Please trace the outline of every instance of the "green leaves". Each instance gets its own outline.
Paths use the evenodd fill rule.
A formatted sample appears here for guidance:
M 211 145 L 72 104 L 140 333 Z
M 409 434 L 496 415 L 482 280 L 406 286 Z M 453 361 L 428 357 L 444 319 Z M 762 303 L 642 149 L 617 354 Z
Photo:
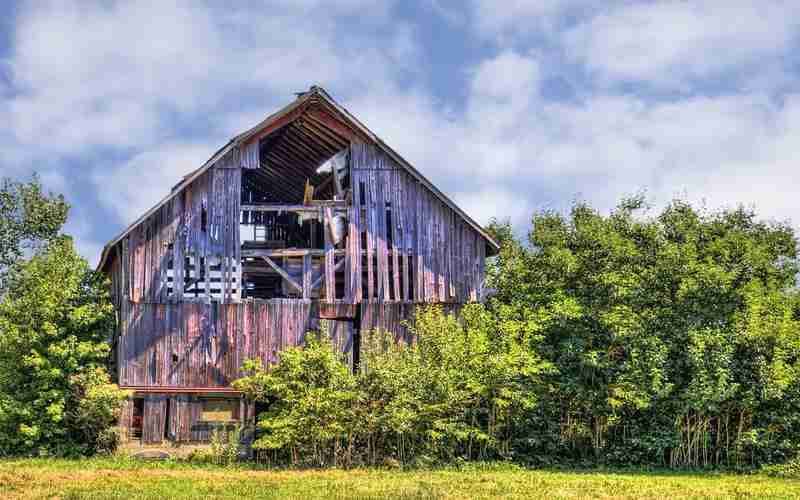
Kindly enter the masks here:
M 613 447 L 635 447 L 631 429 L 639 429 L 639 434 L 675 433 L 677 463 L 696 466 L 699 451 L 685 447 L 716 440 L 716 459 L 739 460 L 729 440 L 744 437 L 758 416 L 783 414 L 786 431 L 780 439 L 790 438 L 789 427 L 799 430 L 789 408 L 796 408 L 798 383 L 798 297 L 795 287 L 798 263 L 794 233 L 790 225 L 761 222 L 753 211 L 740 208 L 712 213 L 696 210 L 684 201 L 674 201 L 659 214 L 650 216 L 640 197 L 622 201 L 617 209 L 605 217 L 584 203 L 577 203 L 567 217 L 550 211 L 533 215 L 528 248 L 512 239 L 510 230 L 502 229 L 503 249 L 489 273 L 490 284 L 498 291 L 490 305 L 505 333 L 519 331 L 522 324 L 540 340 L 526 345 L 556 368 L 544 374 L 550 389 L 541 395 L 536 411 L 529 415 L 529 435 L 546 436 L 568 456 L 598 456 Z M 558 421 L 560 430 L 554 432 L 549 422 Z
M 292 348 L 281 353 L 279 365 L 263 371 L 254 361 L 245 365 L 253 374 L 235 382 L 235 386 L 257 401 L 269 402 L 269 408 L 259 416 L 257 448 L 273 450 L 287 462 L 313 464 L 377 464 L 389 459 L 401 462 L 508 457 L 516 428 L 523 413 L 536 405 L 540 374 L 549 367 L 525 345 L 532 340 L 524 328 L 514 327 L 514 335 L 504 335 L 495 317 L 480 304 L 464 306 L 460 319 L 444 313 L 436 307 L 420 307 L 410 328 L 414 341 L 406 346 L 383 332 L 362 332 L 360 369 L 354 375 L 338 358 L 328 338 L 313 339 L 303 348 Z
M 57 236 L 67 218 L 68 206 L 62 196 L 44 193 L 37 177 L 35 177 L 28 183 L 19 183 L 6 178 L 0 180 L 0 294 L 2 297 L 2 275 L 8 267 L 19 261 L 26 254 L 34 251 Z
M 267 411 L 258 416 L 259 438 L 253 443 L 254 449 L 269 450 L 285 450 L 296 462 L 302 455 L 303 462 L 310 465 L 318 465 L 338 460 L 333 442 L 345 440 L 356 424 L 356 404 L 358 396 L 355 377 L 346 365 L 338 360 L 329 338 L 315 339 L 309 333 L 306 348 L 290 348 L 279 353 L 280 362 L 269 370 L 263 369 L 257 361 L 248 361 L 244 369 L 253 371 L 252 375 L 236 381 L 234 386 L 256 401 L 269 404 Z
M 26 261 L 17 262 L 8 270 L 6 294 L 0 304 L 0 454 L 54 453 L 59 454 L 90 453 L 96 449 L 98 436 L 115 423 L 115 416 L 125 395 L 110 383 L 106 367 L 109 351 L 108 340 L 113 329 L 113 311 L 105 284 L 75 252 L 70 238 L 57 237 Z

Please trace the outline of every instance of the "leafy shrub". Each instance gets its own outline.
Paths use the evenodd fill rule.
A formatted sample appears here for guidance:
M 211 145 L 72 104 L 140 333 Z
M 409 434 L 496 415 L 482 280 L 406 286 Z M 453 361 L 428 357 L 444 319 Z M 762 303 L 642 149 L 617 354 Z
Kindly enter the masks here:
M 105 280 L 89 268 L 85 260 L 76 253 L 69 238 L 63 237 L 54 240 L 28 261 L 14 264 L 6 276 L 7 292 L 0 304 L 0 440 L 0 454 L 41 454 L 70 455 L 94 453 L 98 448 L 98 437 L 103 433 L 102 447 L 109 445 L 105 430 L 112 426 L 125 394 L 110 382 L 105 366 L 110 348 L 108 342 L 113 326 L 113 312 Z
M 226 466 L 235 463 L 239 457 L 240 442 L 242 429 L 240 425 L 236 425 L 233 430 L 217 429 L 213 430 L 210 448 L 213 461 L 218 465 L 222 465 Z
M 237 380 L 234 385 L 255 400 L 270 403 L 268 410 L 258 416 L 258 439 L 252 444 L 255 451 L 275 450 L 282 453 L 283 459 L 295 464 L 314 465 L 337 464 L 358 426 L 355 409 L 358 396 L 356 379 L 347 366 L 336 356 L 329 338 L 317 340 L 308 335 L 306 348 L 290 348 L 280 353 L 280 363 L 270 370 L 263 369 L 258 361 L 247 361 L 243 369 L 255 372 L 252 376 Z
M 761 471 L 762 472 L 770 476 L 777 477 L 782 477 L 796 479 L 800 479 L 800 458 L 796 458 L 794 459 L 782 464 L 775 464 L 762 466 Z
M 514 337 L 492 339 L 497 329 L 482 305 L 467 306 L 460 320 L 434 307 L 420 309 L 412 328 L 415 341 L 407 346 L 380 332 L 365 333 L 362 339 L 362 362 L 356 375 L 338 357 L 329 338 L 311 339 L 305 347 L 289 349 L 280 353 L 280 362 L 270 370 L 264 370 L 258 363 L 250 362 L 245 367 L 254 374 L 236 382 L 237 387 L 255 400 L 270 403 L 267 411 L 258 416 L 259 437 L 253 445 L 255 450 L 271 450 L 275 459 L 298 465 L 411 464 L 448 462 L 460 457 L 468 459 L 501 457 L 508 455 L 519 412 L 535 406 L 537 376 L 545 367 L 538 358 L 525 351 Z

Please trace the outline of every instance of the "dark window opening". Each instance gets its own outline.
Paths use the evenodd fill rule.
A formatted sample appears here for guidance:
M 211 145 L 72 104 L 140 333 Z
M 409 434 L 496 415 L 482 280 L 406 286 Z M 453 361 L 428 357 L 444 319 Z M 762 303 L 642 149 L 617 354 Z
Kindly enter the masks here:
M 387 207 L 385 212 L 385 216 L 387 244 L 387 248 L 391 249 L 394 243 L 393 238 L 393 223 L 391 209 L 389 208 L 390 204 L 387 202 Z
M 155 384 L 157 380 L 157 375 L 158 355 L 156 350 L 154 349 L 151 354 L 150 364 L 149 368 L 149 372 L 150 383 Z
M 206 233 L 207 229 L 207 211 L 205 207 L 201 207 L 201 222 L 200 220 L 201 227 L 201 231 Z
M 415 260 L 413 256 L 408 256 L 409 280 L 408 286 L 409 290 L 409 299 L 414 302 L 415 294 L 415 290 L 416 276 L 415 269 L 416 267 L 414 261 Z
M 171 414 L 170 416 L 171 410 L 171 398 L 166 398 L 165 404 L 165 408 L 164 433 L 163 435 L 164 439 L 169 440 L 172 438 L 169 431 L 171 426 L 169 425 Z
M 261 140 L 259 146 L 259 168 L 242 169 L 241 188 L 240 236 L 243 255 L 241 262 L 240 285 L 241 298 L 263 299 L 303 297 L 302 287 L 309 284 L 304 265 L 304 251 L 312 256 L 309 298 L 316 298 L 324 294 L 324 255 L 326 232 L 323 207 L 331 205 L 334 217 L 346 212 L 341 209 L 352 197 L 352 178 L 348 154 L 349 139 L 342 137 L 340 142 L 334 132 L 320 136 L 309 134 L 304 128 L 301 120 L 281 128 Z M 336 273 L 335 295 L 344 297 L 344 268 Z M 344 239 L 335 246 L 340 250 L 344 248 Z M 212 270 L 211 285 L 217 272 Z M 337 260 L 341 258 L 342 251 L 338 251 Z
M 267 269 L 263 267 L 263 273 L 261 269 L 248 272 L 244 275 L 243 281 L 242 294 L 243 298 L 252 298 L 267 299 L 275 297 L 280 297 L 282 294 L 282 280 L 280 276 L 274 276 L 266 274 Z
M 134 398 L 130 428 L 130 434 L 131 438 L 138 439 L 142 438 L 142 430 L 144 411 L 144 398 Z

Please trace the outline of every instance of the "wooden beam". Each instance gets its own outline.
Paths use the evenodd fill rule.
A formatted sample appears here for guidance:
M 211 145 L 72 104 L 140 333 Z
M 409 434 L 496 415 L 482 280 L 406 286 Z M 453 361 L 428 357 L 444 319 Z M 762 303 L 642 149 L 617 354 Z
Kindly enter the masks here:
M 242 395 L 242 392 L 229 387 L 176 387 L 154 386 L 120 386 L 120 389 L 132 391 L 136 394 L 212 394 L 220 393 L 218 394 Z
M 307 255 L 316 256 L 325 256 L 325 250 L 317 249 L 241 249 L 241 257 L 270 257 L 274 258 L 291 257 L 303 257 Z M 334 255 L 344 255 L 345 250 L 341 249 L 334 250 Z
M 321 201 L 317 200 L 313 200 L 310 205 L 294 204 L 275 204 L 253 205 L 245 204 L 241 205 L 241 211 L 269 212 L 280 212 L 317 213 L 319 207 L 328 208 L 338 211 L 345 211 L 347 208 L 347 202 L 344 200 L 327 200 Z
M 266 256 L 261 256 L 278 274 L 292 286 L 302 293 L 303 287 L 294 280 L 291 277 L 285 270 L 276 264 L 273 260 Z
M 311 288 L 312 290 L 319 286 L 325 277 L 326 273 L 323 271 L 317 279 L 311 284 Z M 344 265 L 345 261 L 346 260 L 342 259 L 333 267 L 334 273 L 340 269 Z
M 320 125 L 334 132 L 340 136 L 345 138 L 350 141 L 357 139 L 363 139 L 350 128 L 326 112 L 316 107 L 315 108 L 311 108 L 306 116 L 307 119 Z
M 243 141 L 244 144 L 247 145 L 259 140 L 290 123 L 303 114 L 308 106 L 309 104 L 305 103 L 283 116 L 276 119 L 271 123 L 269 123 L 263 128 Z
M 325 207 L 325 229 L 324 233 L 325 259 L 325 265 L 324 270 L 325 272 L 326 300 L 331 301 L 335 300 L 335 276 L 334 263 L 335 265 L 333 238 L 332 213 L 331 208 Z

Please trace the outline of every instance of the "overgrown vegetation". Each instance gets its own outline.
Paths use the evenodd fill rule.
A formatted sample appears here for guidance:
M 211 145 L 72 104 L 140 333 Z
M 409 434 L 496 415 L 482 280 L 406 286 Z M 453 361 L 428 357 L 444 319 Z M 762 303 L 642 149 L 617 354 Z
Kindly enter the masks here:
M 230 466 L 235 464 L 239 461 L 241 448 L 242 425 L 237 425 L 231 429 L 223 428 L 215 428 L 212 433 L 209 447 L 193 450 L 187 457 L 188 462 L 197 463 L 204 463 L 222 466 Z
M 518 241 L 508 225 L 494 223 L 491 229 L 503 248 L 489 266 L 489 287 L 495 292 L 485 305 L 466 305 L 457 319 L 433 307 L 420 308 L 410 330 L 415 341 L 407 345 L 378 332 L 362 332 L 360 362 L 355 372 L 339 357 L 328 338 L 310 338 L 306 346 L 280 352 L 280 363 L 268 370 L 251 361 L 244 366 L 250 374 L 235 385 L 267 408 L 258 418 L 255 451 L 260 461 L 301 466 L 423 466 L 497 460 L 537 465 L 583 465 L 752 468 L 761 466 L 774 475 L 796 475 L 800 446 L 800 299 L 796 284 L 799 267 L 797 241 L 790 225 L 761 222 L 751 210 L 739 209 L 708 213 L 677 201 L 651 216 L 640 199 L 631 199 L 606 216 L 579 202 L 568 215 L 547 212 L 534 215 L 527 241 Z M 111 383 L 107 369 L 114 316 L 106 282 L 75 252 L 71 239 L 60 232 L 69 208 L 61 197 L 45 194 L 36 179 L 28 183 L 2 182 L 0 194 L 0 455 L 78 455 L 113 451 L 117 443 L 114 422 L 125 394 Z M 216 436 L 207 461 L 225 465 L 238 459 L 239 430 L 231 437 Z
M 535 214 L 527 245 L 515 239 L 509 225 L 492 226 L 503 247 L 490 269 L 490 285 L 497 291 L 487 305 L 467 305 L 459 321 L 432 308 L 422 310 L 412 328 L 416 342 L 406 346 L 378 334 L 366 334 L 362 340 L 362 362 L 357 373 L 351 373 L 325 339 L 281 353 L 280 364 L 269 372 L 252 363 L 253 375 L 236 383 L 251 397 L 270 406 L 259 418 L 260 437 L 254 446 L 273 462 L 307 465 L 423 464 L 504 458 L 532 465 L 567 464 L 651 465 L 673 467 L 749 467 L 785 461 L 797 455 L 800 439 L 797 415 L 800 404 L 800 334 L 796 242 L 791 226 L 761 222 L 745 208 L 707 214 L 675 201 L 655 217 L 647 217 L 641 199 L 628 200 L 607 217 L 579 203 L 568 217 L 555 213 Z
M 465 307 L 460 323 L 433 307 L 422 310 L 411 330 L 419 341 L 407 346 L 375 332 L 363 339 L 361 368 L 354 374 L 335 353 L 329 338 L 311 339 L 304 348 L 293 348 L 280 353 L 280 363 L 271 370 L 265 370 L 255 361 L 246 366 L 254 375 L 239 380 L 234 384 L 255 400 L 270 403 L 268 410 L 259 416 L 258 428 L 260 436 L 253 446 L 268 460 L 299 465 L 334 465 L 415 463 L 422 465 L 460 460 L 485 459 L 511 456 L 513 438 L 521 424 L 518 419 L 535 406 L 538 375 L 548 366 L 521 346 L 525 338 L 502 334 L 492 316 L 480 304 Z
M 116 434 L 112 428 L 124 393 L 111 383 L 107 370 L 110 332 L 113 328 L 114 313 L 108 297 L 107 285 L 74 250 L 71 239 L 58 232 L 65 219 L 67 207 L 62 198 L 44 194 L 35 178 L 27 185 L 5 182 L 0 190 L 0 212 L 12 219 L 0 221 L 0 266 L 4 265 L 0 301 L 0 455 L 23 454 L 77 455 L 113 450 L 116 446 Z
M 504 320 L 533 325 L 543 338 L 535 351 L 556 368 L 544 377 L 540 403 L 526 419 L 529 428 L 521 435 L 530 438 L 519 452 L 537 462 L 565 459 L 584 462 L 651 464 L 674 467 L 747 466 L 782 461 L 796 455 L 800 439 L 797 416 L 800 333 L 796 279 L 798 268 L 795 237 L 790 225 L 761 223 L 751 211 L 740 209 L 704 214 L 681 202 L 674 202 L 655 217 L 646 217 L 641 199 L 626 201 L 607 218 L 583 204 L 576 204 L 568 218 L 554 213 L 536 214 L 526 247 L 514 240 L 507 225 L 495 228 L 504 245 L 491 277 L 498 292 L 491 304 Z

